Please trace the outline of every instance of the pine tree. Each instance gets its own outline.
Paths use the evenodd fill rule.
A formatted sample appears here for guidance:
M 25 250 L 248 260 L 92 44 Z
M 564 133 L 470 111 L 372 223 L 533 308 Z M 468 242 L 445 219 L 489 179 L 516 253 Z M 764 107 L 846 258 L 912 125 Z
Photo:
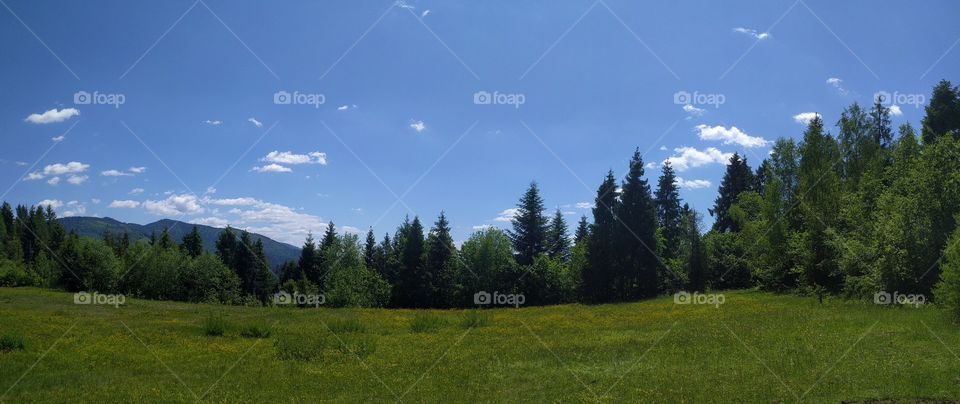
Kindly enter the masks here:
M 405 307 L 423 307 L 426 297 L 422 295 L 422 285 L 417 284 L 421 278 L 419 273 L 422 267 L 425 244 L 422 224 L 416 215 L 412 222 L 400 227 L 403 232 L 401 249 L 398 253 L 400 254 L 399 269 L 400 286 L 399 304 Z
M 219 235 L 216 245 L 216 254 L 222 263 L 235 272 L 236 272 L 235 258 L 237 249 L 238 247 L 236 235 L 234 233 L 232 228 L 228 225 Z
M 191 232 L 184 236 L 180 248 L 185 254 L 192 258 L 198 258 L 203 252 L 203 248 L 202 239 L 197 226 L 193 226 Z
M 318 269 L 317 276 L 315 283 L 321 290 L 324 290 L 325 279 L 335 264 L 338 240 L 335 225 L 332 221 L 328 223 L 325 233 L 318 246 L 315 261 Z
M 880 146 L 881 149 L 889 149 L 893 141 L 893 133 L 890 116 L 890 109 L 883 106 L 879 97 L 875 101 L 870 114 L 870 130 L 874 143 Z
M 454 304 L 454 277 L 456 248 L 450 233 L 451 229 L 443 211 L 441 212 L 427 239 L 425 267 L 420 273 L 419 285 L 426 294 L 427 304 L 432 307 L 448 308 Z
M 570 257 L 570 253 L 571 245 L 566 222 L 560 209 L 557 209 L 549 225 L 547 233 L 547 253 L 550 258 L 554 258 L 566 262 Z
M 923 119 L 921 128 L 922 140 L 925 145 L 933 144 L 939 137 L 951 134 L 956 139 L 960 139 L 960 87 L 953 87 L 950 81 L 942 80 L 934 87 L 929 104 L 925 108 L 925 115 Z
M 251 276 L 251 286 L 250 284 L 251 293 L 259 299 L 262 303 L 266 303 L 268 298 L 276 290 L 276 278 L 270 268 L 265 255 L 262 239 L 258 238 L 252 246 L 252 255 L 255 259 Z
M 376 260 L 376 253 L 377 245 L 375 236 L 373 232 L 372 227 L 370 227 L 366 236 L 364 250 L 364 258 L 365 264 L 368 269 L 374 269 L 375 264 Z
M 672 258 L 677 256 L 682 233 L 680 212 L 681 208 L 678 188 L 676 184 L 676 177 L 673 169 L 669 161 L 662 164 L 662 173 L 659 179 L 655 199 L 658 220 L 661 227 L 665 243 L 665 258 Z
M 747 163 L 746 159 L 742 159 L 737 152 L 730 159 L 728 164 L 719 189 L 719 194 L 715 201 L 714 208 L 709 210 L 710 214 L 716 218 L 713 226 L 713 230 L 721 232 L 734 232 L 739 231 L 739 229 L 728 213 L 729 209 L 733 204 L 741 192 L 750 191 L 755 182 L 752 171 Z
M 582 272 L 581 293 L 588 302 L 601 302 L 610 300 L 613 284 L 616 247 L 616 235 L 619 225 L 615 213 L 618 209 L 617 187 L 613 172 L 610 170 L 598 189 L 593 210 L 594 219 L 590 231 L 590 235 L 587 239 L 587 263 Z
M 576 246 L 580 246 L 589 236 L 589 225 L 585 215 L 580 218 L 574 237 L 574 241 Z
M 688 277 L 688 283 L 687 288 L 692 291 L 702 291 L 705 289 L 707 266 L 707 255 L 705 246 L 701 235 L 699 229 L 700 218 L 697 212 L 685 206 L 682 222 L 683 222 L 683 236 L 688 247 L 685 265 L 685 269 Z
M 644 177 L 644 168 L 641 154 L 638 148 L 630 161 L 628 173 L 622 185 L 622 189 L 617 217 L 620 223 L 616 238 L 620 247 L 617 256 L 617 277 L 614 284 L 616 296 L 620 299 L 635 299 L 655 296 L 659 289 L 660 260 L 655 251 L 656 243 L 657 214 L 650 187 Z
M 517 263 L 521 265 L 531 265 L 536 256 L 546 252 L 547 219 L 544 214 L 544 205 L 536 182 L 531 182 L 530 186 L 518 203 L 516 215 L 512 219 L 513 229 L 507 233 L 511 239 L 516 256 Z
M 305 278 L 314 285 L 319 287 L 322 282 L 322 275 L 318 261 L 319 257 L 312 233 L 308 233 L 307 237 L 301 250 L 301 255 L 298 261 L 298 268 Z

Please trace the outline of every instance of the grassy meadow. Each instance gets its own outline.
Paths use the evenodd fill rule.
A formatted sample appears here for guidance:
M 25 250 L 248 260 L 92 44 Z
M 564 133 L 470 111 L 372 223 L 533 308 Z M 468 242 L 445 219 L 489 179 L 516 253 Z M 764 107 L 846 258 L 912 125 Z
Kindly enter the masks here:
M 829 402 L 883 400 L 957 400 L 960 393 L 960 329 L 933 307 L 883 307 L 860 301 L 829 300 L 745 291 L 726 291 L 723 305 L 677 305 L 671 296 L 630 304 L 458 310 L 316 309 L 234 307 L 127 299 L 121 307 L 74 304 L 73 294 L 30 288 L 0 288 L 0 392 L 3 402 L 194 402 L 325 402 L 447 402 L 568 401 L 581 402 Z

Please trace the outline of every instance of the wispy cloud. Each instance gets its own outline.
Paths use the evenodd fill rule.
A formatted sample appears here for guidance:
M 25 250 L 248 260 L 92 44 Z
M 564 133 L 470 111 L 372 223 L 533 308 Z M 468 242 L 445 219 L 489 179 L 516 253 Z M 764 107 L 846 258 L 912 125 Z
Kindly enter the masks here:
M 113 200 L 108 206 L 108 208 L 127 209 L 131 209 L 136 208 L 140 206 L 140 202 L 132 200 Z
M 813 119 L 820 116 L 819 113 L 813 112 L 804 112 L 793 116 L 793 120 L 797 123 L 804 125 L 808 125 Z
M 204 123 L 213 126 L 219 126 L 223 124 L 223 122 L 219 120 L 206 120 L 202 122 Z
M 258 128 L 260 128 L 264 125 L 261 122 L 256 119 L 252 117 L 249 117 L 247 121 L 251 123 Z
M 426 128 L 426 127 L 425 123 L 421 120 L 414 120 L 410 123 L 409 127 L 413 129 L 418 133 L 423 132 Z
M 73 108 L 67 108 L 63 109 L 51 109 L 46 111 L 41 114 L 37 114 L 35 113 L 28 116 L 24 121 L 36 124 L 45 124 L 62 122 L 80 114 L 78 109 Z
M 282 152 L 278 151 L 272 151 L 262 158 L 261 161 L 272 163 L 286 164 L 290 165 L 309 164 L 327 165 L 326 153 L 316 151 L 303 154 L 298 154 L 293 152 L 287 151 Z
M 733 31 L 742 34 L 752 37 L 757 40 L 764 40 L 770 38 L 770 34 L 766 32 L 759 32 L 756 30 L 742 27 L 738 27 L 733 29 Z
M 839 94 L 845 96 L 850 94 L 850 91 L 849 91 L 843 87 L 843 80 L 839 78 L 835 77 L 831 77 L 826 80 L 827 84 L 835 88 Z
M 706 180 L 699 179 L 691 180 L 686 180 L 680 177 L 676 177 L 676 183 L 680 188 L 687 189 L 691 190 L 696 189 L 708 188 L 712 185 L 710 181 Z
M 278 164 L 273 163 L 268 165 L 260 166 L 254 166 L 251 170 L 255 172 L 266 173 L 287 173 L 292 172 L 292 169 Z

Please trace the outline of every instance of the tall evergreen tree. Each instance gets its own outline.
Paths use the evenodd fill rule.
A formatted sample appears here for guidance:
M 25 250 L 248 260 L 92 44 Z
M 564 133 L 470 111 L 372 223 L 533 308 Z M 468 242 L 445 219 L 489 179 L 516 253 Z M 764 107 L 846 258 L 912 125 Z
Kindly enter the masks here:
M 216 244 L 216 254 L 220 261 L 230 269 L 235 271 L 235 263 L 234 261 L 238 245 L 236 236 L 229 224 L 219 235 Z
M 556 258 L 565 262 L 569 259 L 571 246 L 566 222 L 561 211 L 557 209 L 549 225 L 547 233 L 547 253 L 550 258 Z
M 616 192 L 617 184 L 612 172 L 610 170 L 598 189 L 593 210 L 594 219 L 587 242 L 587 263 L 581 273 L 581 293 L 588 302 L 603 302 L 612 299 L 611 292 L 613 285 L 615 262 L 614 258 L 617 251 L 616 238 L 619 225 L 615 213 L 618 209 L 619 199 Z
M 697 212 L 685 206 L 682 216 L 682 221 L 684 244 L 686 244 L 686 258 L 684 264 L 688 279 L 687 289 L 694 291 L 700 291 L 704 290 L 706 285 L 707 257 L 706 249 L 699 228 L 700 218 Z
M 960 87 L 953 87 L 950 81 L 942 80 L 934 87 L 929 104 L 925 108 L 925 115 L 923 119 L 921 128 L 922 140 L 925 145 L 934 143 L 937 138 L 951 134 L 956 139 L 960 139 Z
M 580 218 L 576 231 L 574 235 L 574 241 L 577 246 L 581 245 L 589 236 L 589 225 L 585 215 Z
M 548 221 L 544 214 L 544 205 L 536 182 L 531 182 L 530 186 L 518 203 L 516 215 L 512 219 L 513 229 L 508 232 L 512 242 L 518 264 L 523 265 L 531 265 L 536 256 L 547 251 L 546 244 Z
M 368 269 L 373 269 L 375 265 L 377 249 L 377 244 L 375 236 L 371 226 L 368 230 L 365 241 L 364 252 L 364 258 L 365 264 Z
M 659 289 L 660 260 L 656 253 L 657 214 L 650 187 L 644 177 L 644 170 L 641 152 L 637 149 L 630 161 L 628 173 L 622 185 L 622 190 L 617 217 L 620 223 L 616 236 L 620 248 L 618 252 L 617 275 L 614 284 L 614 292 L 619 299 L 632 299 L 656 296 Z
M 164 228 L 161 233 L 160 239 L 159 240 L 159 244 L 160 248 L 165 249 L 172 249 L 177 246 L 170 235 L 168 229 Z
M 203 248 L 202 239 L 197 226 L 193 226 L 191 232 L 184 236 L 182 240 L 181 249 L 185 254 L 193 258 L 199 257 L 203 252 Z
M 426 293 L 425 303 L 431 307 L 438 307 L 442 308 L 451 307 L 454 303 L 454 279 L 456 246 L 450 233 L 451 229 L 443 211 L 438 218 L 430 232 L 426 242 L 426 251 L 425 268 L 420 271 L 419 287 Z
M 829 134 L 824 132 L 822 120 L 816 117 L 808 125 L 800 151 L 800 160 L 799 173 L 801 202 L 799 207 L 801 212 L 805 239 L 804 257 L 802 264 L 807 287 L 833 289 L 837 286 L 839 274 L 836 267 L 836 256 L 832 246 L 828 241 L 828 230 L 836 224 L 837 215 L 840 209 L 840 182 L 835 166 L 840 160 L 838 143 Z
M 713 230 L 721 232 L 734 232 L 739 231 L 736 224 L 728 214 L 729 209 L 733 204 L 741 192 L 750 191 L 755 181 L 753 177 L 753 173 L 746 160 L 740 157 L 738 153 L 734 153 L 726 167 L 726 171 L 723 177 L 719 190 L 719 194 L 715 201 L 714 207 L 708 211 L 715 219 Z
M 416 215 L 411 223 L 401 227 L 403 233 L 400 253 L 400 289 L 399 304 L 405 307 L 424 307 L 426 298 L 422 291 L 422 285 L 418 284 L 421 278 L 420 274 L 424 253 L 425 243 L 422 224 Z
M 893 131 L 890 116 L 890 109 L 884 106 L 879 96 L 875 101 L 870 114 L 870 121 L 871 133 L 874 143 L 879 145 L 883 149 L 889 149 L 893 141 Z
M 312 233 L 308 233 L 307 237 L 301 250 L 301 254 L 298 263 L 299 270 L 307 280 L 317 287 L 322 286 L 323 275 L 320 268 L 318 251 Z
M 665 249 L 664 254 L 666 258 L 672 258 L 677 256 L 682 233 L 681 210 L 679 192 L 676 182 L 676 177 L 673 169 L 669 161 L 663 163 L 661 176 L 659 178 L 655 199 L 658 221 L 662 229 L 662 233 L 665 243 Z

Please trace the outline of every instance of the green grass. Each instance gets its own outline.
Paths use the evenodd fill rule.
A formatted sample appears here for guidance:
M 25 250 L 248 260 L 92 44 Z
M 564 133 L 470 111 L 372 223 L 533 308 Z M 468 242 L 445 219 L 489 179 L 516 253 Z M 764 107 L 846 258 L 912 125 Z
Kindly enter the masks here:
M 208 336 L 223 336 L 226 332 L 229 325 L 226 319 L 221 314 L 214 314 L 207 317 L 202 324 L 204 334 Z
M 24 339 L 19 335 L 5 334 L 0 337 L 0 352 L 21 351 L 25 349 Z
M 829 299 L 821 306 L 815 298 L 748 292 L 728 292 L 723 306 L 675 305 L 671 296 L 632 304 L 590 306 L 576 305 L 473 311 L 455 310 L 311 309 L 230 307 L 128 299 L 124 306 L 73 305 L 73 294 L 26 288 L 0 288 L 0 335 L 20 336 L 25 349 L 0 352 L 0 402 L 196 402 L 332 401 L 341 402 L 468 402 L 560 402 L 827 402 L 878 400 L 957 400 L 960 392 L 960 329 L 934 308 L 887 308 L 864 302 Z M 208 318 L 230 319 L 223 335 L 214 339 L 199 331 Z M 243 335 L 248 324 L 269 325 L 270 336 L 249 339 Z

